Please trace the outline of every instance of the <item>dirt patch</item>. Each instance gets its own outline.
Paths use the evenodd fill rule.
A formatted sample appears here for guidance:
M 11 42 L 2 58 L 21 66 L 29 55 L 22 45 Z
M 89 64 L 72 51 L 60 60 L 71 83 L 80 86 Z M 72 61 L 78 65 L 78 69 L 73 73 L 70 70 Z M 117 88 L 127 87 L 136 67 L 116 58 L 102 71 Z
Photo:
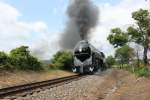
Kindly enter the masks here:
M 126 71 L 120 70 L 113 70 L 110 74 L 105 77 L 105 81 L 100 85 L 104 87 L 102 87 L 100 93 L 99 91 L 100 95 L 99 100 L 103 100 L 101 99 L 108 100 L 150 100 L 150 79 L 148 78 L 140 77 L 140 78 Z
M 0 75 L 0 88 L 8 87 L 17 85 L 29 83 L 41 81 L 46 80 L 52 79 L 56 78 L 63 77 L 71 75 L 73 75 L 73 73 L 59 70 L 52 70 L 54 71 L 44 72 L 40 72 L 26 71 L 22 71 L 6 72 L 1 72 Z

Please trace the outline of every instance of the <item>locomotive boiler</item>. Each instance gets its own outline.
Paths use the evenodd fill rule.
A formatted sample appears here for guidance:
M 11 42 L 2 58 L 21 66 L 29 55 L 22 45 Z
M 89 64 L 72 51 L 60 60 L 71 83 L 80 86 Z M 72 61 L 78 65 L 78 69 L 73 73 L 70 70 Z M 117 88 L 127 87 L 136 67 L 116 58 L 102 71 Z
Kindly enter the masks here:
M 87 41 L 85 40 L 81 40 L 83 41 L 78 42 L 74 49 L 73 56 L 73 62 L 72 71 L 78 73 L 85 74 L 83 73 L 87 73 L 94 74 L 92 73 L 99 71 L 97 70 L 101 70 L 102 71 L 106 69 L 105 62 L 105 56 L 103 52 L 101 52 L 98 50 Z

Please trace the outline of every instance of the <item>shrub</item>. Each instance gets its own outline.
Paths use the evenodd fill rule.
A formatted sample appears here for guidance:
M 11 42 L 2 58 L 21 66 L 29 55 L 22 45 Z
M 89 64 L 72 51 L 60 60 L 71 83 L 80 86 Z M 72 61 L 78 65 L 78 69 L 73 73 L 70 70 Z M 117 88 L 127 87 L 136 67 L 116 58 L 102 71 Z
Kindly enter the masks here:
M 141 68 L 137 68 L 135 71 L 135 72 L 138 76 L 142 76 L 149 77 L 150 75 L 150 68 L 146 67 L 139 67 Z
M 108 56 L 106 59 L 106 64 L 107 62 L 108 66 L 110 66 L 114 65 L 116 61 L 114 60 L 116 59 L 111 56 Z
M 54 56 L 51 61 L 52 61 L 52 63 L 55 67 L 52 68 L 60 69 L 64 69 L 69 70 L 71 68 L 72 62 L 72 53 L 68 51 L 58 51 Z
M 12 51 L 11 49 L 10 56 L 10 61 L 12 65 L 16 67 L 16 69 L 27 70 L 41 70 L 42 68 L 41 64 L 38 60 L 37 58 L 36 58 L 31 55 L 29 49 L 28 51 L 28 46 L 21 46 L 21 47 L 13 49 Z
M 150 68 L 145 66 L 143 66 L 141 65 L 140 67 L 128 66 L 130 65 L 123 67 L 123 69 L 124 69 L 135 74 L 140 77 L 145 76 L 146 77 L 150 77 Z
M 6 53 L 2 52 L 0 52 L 0 65 L 2 65 L 6 64 L 8 57 Z

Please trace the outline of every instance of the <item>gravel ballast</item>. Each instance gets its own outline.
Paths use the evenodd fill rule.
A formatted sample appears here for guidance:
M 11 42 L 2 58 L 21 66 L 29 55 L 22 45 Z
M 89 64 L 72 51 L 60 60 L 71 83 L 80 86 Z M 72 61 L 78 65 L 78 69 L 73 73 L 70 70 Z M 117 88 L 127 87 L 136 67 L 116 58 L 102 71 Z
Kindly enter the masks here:
M 65 84 L 55 87 L 49 89 L 43 90 L 37 93 L 33 93 L 33 95 L 29 95 L 25 97 L 19 97 L 15 100 L 96 100 L 99 95 L 99 94 L 98 90 L 99 92 L 101 88 L 100 86 L 101 84 L 104 80 L 104 73 L 107 73 L 105 72 L 102 73 L 93 75 L 89 75 L 84 78 L 82 78 L 78 80 L 74 81 L 70 83 Z

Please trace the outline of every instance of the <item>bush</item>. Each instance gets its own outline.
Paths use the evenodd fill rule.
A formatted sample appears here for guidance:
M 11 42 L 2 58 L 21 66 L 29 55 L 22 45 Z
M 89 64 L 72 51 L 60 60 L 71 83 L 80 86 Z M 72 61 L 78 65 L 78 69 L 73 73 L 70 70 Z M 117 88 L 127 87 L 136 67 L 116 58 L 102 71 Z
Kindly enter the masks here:
M 0 52 L 0 69 L 3 70 L 9 70 L 9 71 L 13 69 L 13 67 L 10 63 L 9 60 L 10 62 L 9 56 L 4 52 Z
M 137 67 L 135 71 L 136 75 L 141 76 L 149 77 L 150 75 L 150 68 L 146 67 L 139 67 L 138 69 Z
M 33 57 L 30 53 L 30 51 L 29 51 L 27 46 L 21 46 L 21 47 L 11 50 L 10 55 L 10 60 L 11 64 L 15 66 L 17 68 L 15 69 L 28 70 L 41 70 L 42 68 L 41 64 L 38 60 L 37 58 Z
M 146 77 L 150 77 L 150 68 L 145 66 L 140 65 L 140 67 L 136 67 L 130 66 L 129 65 L 122 68 L 124 69 L 135 74 L 140 77 L 145 76 Z
M 70 70 L 72 63 L 72 53 L 68 51 L 58 51 L 54 56 L 51 61 L 53 66 L 53 68 L 57 69 L 61 69 Z M 54 68 L 54 66 L 55 66 L 55 67 Z
M 107 63 L 109 67 L 110 65 L 110 67 L 115 64 L 116 60 L 115 62 L 115 58 L 111 57 L 113 56 L 108 56 L 106 59 L 106 63 Z
M 13 49 L 12 51 L 11 49 L 10 55 L 5 54 L 7 53 L 1 52 L 0 53 L 0 69 L 5 70 L 17 70 L 15 69 L 19 70 L 17 69 L 22 70 L 34 70 L 34 71 L 38 70 L 42 70 L 43 68 L 41 64 L 38 60 L 37 58 L 33 57 L 30 53 L 29 49 L 28 51 L 28 46 L 21 46 L 21 47 Z
M 6 53 L 2 52 L 0 52 L 0 65 L 5 65 L 7 61 L 8 57 Z

